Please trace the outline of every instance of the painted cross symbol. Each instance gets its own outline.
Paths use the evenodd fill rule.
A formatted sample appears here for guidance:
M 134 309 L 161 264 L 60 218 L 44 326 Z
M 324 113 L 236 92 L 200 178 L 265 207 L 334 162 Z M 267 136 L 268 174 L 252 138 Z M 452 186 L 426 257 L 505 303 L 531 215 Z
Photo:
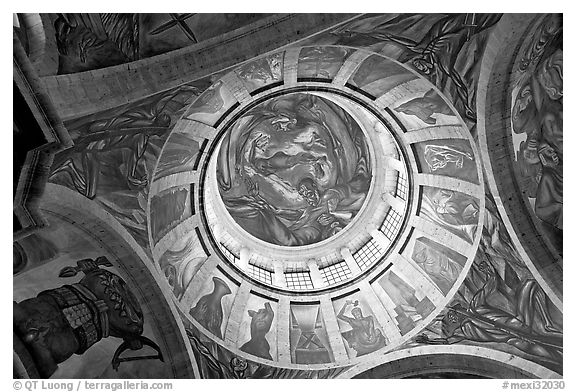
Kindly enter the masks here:
M 302 337 L 306 339 L 303 343 L 299 345 L 299 348 L 310 349 L 312 345 L 317 346 L 317 349 L 323 349 L 324 347 L 313 340 L 313 338 L 317 335 L 313 332 L 302 332 Z
M 191 41 L 195 43 L 198 42 L 194 34 L 186 22 L 186 18 L 187 19 L 197 14 L 194 13 L 183 13 L 185 14 L 170 13 L 171 20 L 170 20 L 159 26 L 150 32 L 151 35 L 156 35 L 166 31 L 173 27 L 178 26 Z

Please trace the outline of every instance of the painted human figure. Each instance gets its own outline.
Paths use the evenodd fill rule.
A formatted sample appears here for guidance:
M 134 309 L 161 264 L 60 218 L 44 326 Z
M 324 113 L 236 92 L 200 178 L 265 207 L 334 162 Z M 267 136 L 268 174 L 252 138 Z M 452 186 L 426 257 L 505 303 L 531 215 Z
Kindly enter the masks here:
M 534 208 L 535 213 L 546 225 L 559 230 L 563 230 L 563 53 L 561 48 L 562 42 L 551 42 L 542 55 L 541 59 L 520 87 L 512 112 L 513 129 L 515 133 L 520 134 L 526 133 L 526 140 L 520 144 L 520 152 L 518 160 L 525 176 L 532 179 L 532 186 L 527 194 L 535 199 Z
M 422 200 L 422 215 L 437 223 L 458 235 L 471 243 L 478 223 L 479 207 L 477 201 L 473 197 L 450 190 L 437 188 L 426 188 Z
M 357 352 L 357 356 L 368 354 L 385 346 L 386 340 L 380 329 L 376 328 L 374 320 L 372 316 L 363 316 L 361 308 L 357 307 L 358 301 L 347 300 L 336 317 L 341 320 L 349 324 L 352 328 L 352 330 L 341 333 L 351 348 Z M 356 305 L 351 311 L 352 317 L 344 315 L 349 305 Z
M 503 14 L 450 14 L 441 16 L 423 35 L 426 24 L 423 20 L 424 15 L 401 15 L 386 19 L 379 23 L 377 17 L 369 18 L 362 26 L 362 19 L 348 27 L 344 26 L 337 34 L 342 36 L 343 42 L 366 39 L 370 41 L 391 42 L 401 47 L 403 51 L 398 60 L 405 63 L 410 62 L 414 68 L 426 76 L 438 87 L 444 91 L 448 86 L 452 90 L 457 108 L 471 121 L 476 122 L 472 87 L 473 81 L 468 80 L 474 73 L 472 68 L 476 66 L 476 62 L 466 62 L 464 66 L 458 61 L 460 53 L 468 42 L 477 47 L 482 47 L 481 33 L 495 25 L 500 19 Z M 423 25 L 414 35 L 405 32 L 413 30 L 415 25 Z
M 351 184 L 344 184 L 333 188 L 321 193 L 312 179 L 304 179 L 300 182 L 297 193 L 306 200 L 308 207 L 301 210 L 293 209 L 279 208 L 272 205 L 259 195 L 258 185 L 247 178 L 249 195 L 226 199 L 224 201 L 228 210 L 235 218 L 258 219 L 266 229 L 266 239 L 275 243 L 286 246 L 304 245 L 316 242 L 330 237 L 342 229 L 353 217 L 363 204 L 365 193 L 356 191 Z M 292 222 L 289 226 L 286 221 Z
M 198 91 L 192 87 L 184 87 L 167 94 L 156 102 L 149 106 L 135 108 L 113 117 L 92 122 L 87 128 L 85 134 L 77 135 L 74 148 L 56 157 L 51 178 L 64 174 L 68 175 L 77 191 L 91 199 L 97 196 L 102 180 L 106 188 L 114 187 L 135 190 L 140 190 L 146 187 L 149 181 L 148 172 L 152 169 L 146 166 L 147 154 L 155 155 L 160 147 L 151 145 L 151 141 L 167 134 L 171 124 L 171 118 L 167 111 L 167 105 L 179 95 L 187 95 Z M 111 185 L 111 180 L 116 177 L 114 173 L 122 171 L 124 184 Z M 119 152 L 122 156 L 105 156 L 112 152 Z M 80 152 L 80 160 L 72 155 Z M 148 161 L 155 161 L 155 157 L 148 157 Z
M 58 369 L 58 364 L 63 362 L 75 354 L 81 355 L 89 348 L 100 340 L 110 336 L 121 338 L 125 340 L 116 351 L 112 360 L 113 369 L 117 369 L 120 362 L 126 360 L 119 357 L 122 352 L 128 349 L 139 350 L 146 344 L 157 351 L 158 355 L 152 358 L 162 359 L 159 347 L 149 339 L 143 336 L 144 319 L 140 304 L 121 277 L 100 267 L 112 265 L 105 257 L 100 257 L 95 260 L 89 259 L 79 260 L 76 267 L 66 267 L 60 271 L 60 277 L 71 277 L 82 271 L 86 275 L 77 283 L 43 291 L 35 297 L 13 304 L 13 326 L 16 339 L 32 359 L 40 377 L 49 377 Z M 15 352 L 18 346 L 15 340 Z
M 419 242 L 417 242 L 414 248 L 412 258 L 432 279 L 445 294 L 447 294 L 462 271 L 463 266 L 441 252 L 433 249 Z
M 529 279 L 517 284 L 515 288 L 510 288 L 502 279 L 491 264 L 485 261 L 480 263 L 479 270 L 487 276 L 485 282 L 474 295 L 466 308 L 459 303 L 450 307 L 442 320 L 442 332 L 445 337 L 441 338 L 430 338 L 424 334 L 417 337 L 416 342 L 427 344 L 454 344 L 466 340 L 478 342 L 498 342 L 508 344 L 528 354 L 536 356 L 552 362 L 562 363 L 562 332 L 555 324 L 550 313 L 548 302 L 545 294 L 535 280 Z M 490 301 L 490 297 L 495 294 L 500 294 L 506 299 L 508 306 L 512 311 L 504 310 L 502 306 L 493 305 Z
M 248 310 L 248 313 L 251 318 L 250 329 L 251 339 L 241 346 L 241 350 L 247 353 L 263 358 L 271 360 L 273 359 L 270 353 L 270 345 L 266 339 L 266 335 L 270 330 L 274 316 L 274 312 L 269 302 L 266 302 L 263 308 L 256 311 L 252 310 Z

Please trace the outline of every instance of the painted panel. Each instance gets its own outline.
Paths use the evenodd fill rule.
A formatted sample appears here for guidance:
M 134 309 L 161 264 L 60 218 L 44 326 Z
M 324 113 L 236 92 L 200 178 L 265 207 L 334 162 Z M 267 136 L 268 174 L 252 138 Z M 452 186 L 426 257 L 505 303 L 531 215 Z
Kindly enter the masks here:
M 202 14 L 190 13 L 67 13 L 58 15 L 52 22 L 55 26 L 50 30 L 55 36 L 48 38 L 57 44 L 59 61 L 58 74 L 65 74 L 86 71 L 125 63 L 150 57 L 188 46 L 208 39 L 212 39 L 259 20 L 272 14 L 248 13 L 236 14 L 232 13 Z
M 158 262 L 160 268 L 173 290 L 173 294 L 178 300 L 182 299 L 190 284 L 193 278 L 208 257 L 202 247 L 199 239 L 195 231 L 189 231 L 181 238 L 171 245 L 161 257 Z
M 395 115 L 408 131 L 417 130 L 431 126 L 440 125 L 450 125 L 459 124 L 459 120 L 452 110 L 440 95 L 433 89 L 431 89 L 419 96 L 398 100 L 393 109 Z
M 154 245 L 168 232 L 175 227 L 181 222 L 188 218 L 192 215 L 190 195 L 190 191 L 189 186 L 181 186 L 166 190 L 152 197 L 150 204 L 150 213 L 152 236 Z
M 334 360 L 324 320 L 321 311 L 320 304 L 308 304 L 304 305 L 291 303 L 290 308 L 290 349 L 292 362 L 299 364 L 313 364 L 328 363 Z
M 235 295 L 238 290 L 238 285 L 232 281 L 220 271 L 216 269 L 211 277 L 206 280 L 199 294 L 199 299 L 189 312 L 191 316 L 205 328 L 217 337 L 223 340 Z
M 195 170 L 196 161 L 200 158 L 198 155 L 202 146 L 208 143 L 207 139 L 199 137 L 195 137 L 186 132 L 173 132 L 165 143 L 163 151 L 157 165 L 154 180 L 176 173 Z
M 382 327 L 378 322 L 370 306 L 361 293 L 353 293 L 352 295 L 333 301 L 333 305 L 337 318 L 338 325 L 349 357 L 353 358 L 368 354 L 384 347 L 388 342 L 388 340 L 382 331 Z
M 377 98 L 391 89 L 411 80 L 417 79 L 417 76 L 401 66 L 381 56 L 376 55 L 372 55 L 365 60 L 358 68 L 347 82 L 362 89 Z
M 301 50 L 299 55 L 298 74 L 298 78 L 310 78 L 333 79 L 338 72 L 345 60 L 355 51 L 354 49 L 338 47 L 306 47 Z
M 277 331 L 277 302 L 259 296 L 252 293 L 247 302 L 244 315 L 240 324 L 239 343 L 240 350 L 258 357 L 270 360 L 277 360 L 278 356 Z
M 426 318 L 436 307 L 426 295 L 420 299 L 416 297 L 416 290 L 399 276 L 391 270 L 378 280 L 378 284 L 382 287 L 388 296 L 396 306 L 394 310 L 398 316 L 394 318 L 402 335 L 404 335 L 416 327 L 417 323 L 421 320 Z
M 268 56 L 248 63 L 238 68 L 234 71 L 244 84 L 249 93 L 255 90 L 283 80 L 283 72 L 284 52 L 280 52 Z
M 446 296 L 460 275 L 466 263 L 466 257 L 445 246 L 438 243 L 426 237 L 420 237 L 415 240 L 411 255 L 412 260 L 416 262 L 420 267 L 432 280 Z
M 195 120 L 211 126 L 215 124 L 220 117 L 234 104 L 238 102 L 237 101 L 232 93 L 227 89 L 222 81 L 218 80 L 201 94 L 188 109 L 184 117 L 190 120 Z
M 357 122 L 339 106 L 324 98 L 305 93 L 293 93 L 274 98 L 259 104 L 237 121 L 232 129 L 223 138 L 218 157 L 217 172 L 219 192 L 229 213 L 242 228 L 252 235 L 269 243 L 286 246 L 301 246 L 320 242 L 336 234 L 349 224 L 359 211 L 366 197 L 372 180 L 371 161 L 367 139 Z
M 514 152 L 512 159 L 516 180 L 522 194 L 526 195 L 528 208 L 531 209 L 540 230 L 550 241 L 561 255 L 563 251 L 563 80 L 562 15 L 547 15 L 532 35 L 527 38 L 526 46 L 521 53 L 521 63 L 511 77 L 517 82 L 512 87 L 510 112 L 512 119 L 511 135 Z
M 436 139 L 436 140 L 417 143 L 415 145 L 417 157 L 422 171 L 424 173 L 453 177 L 479 184 L 476 162 L 473 151 L 468 140 L 460 139 Z
M 495 25 L 500 21 L 502 14 L 476 14 L 472 13 L 452 14 L 396 14 L 370 14 L 340 26 L 325 34 L 318 35 L 314 42 L 371 49 L 397 60 L 416 71 L 433 83 L 447 96 L 451 97 L 455 107 L 470 128 L 474 128 L 476 121 L 476 89 L 480 72 L 480 62 L 486 46 L 488 36 Z
M 189 104 L 197 97 L 208 82 L 204 80 L 179 87 L 124 106 L 64 123 L 74 140 L 75 146 L 55 156 L 49 181 L 69 188 L 96 202 L 122 224 L 143 248 L 147 249 L 149 245 L 146 210 L 149 188 L 155 166 L 163 145 L 174 126 Z
M 224 348 L 213 341 L 208 339 L 195 327 L 189 323 L 186 326 L 187 335 L 190 340 L 191 347 L 199 368 L 200 378 L 205 379 L 333 379 L 346 370 L 351 366 L 316 370 L 306 369 L 293 369 L 262 364 L 248 360 Z
M 486 202 L 488 216 L 484 223 L 484 228 L 480 245 L 467 277 L 451 302 L 422 333 L 415 337 L 409 346 L 424 344 L 455 344 L 488 347 L 530 360 L 562 374 L 563 368 L 563 319 L 561 310 L 554 306 L 543 288 L 538 284 L 513 245 L 491 197 L 487 195 Z
M 472 244 L 478 223 L 479 200 L 472 196 L 456 191 L 433 187 L 423 186 L 421 208 L 419 214 L 422 217 L 440 226 L 465 240 Z

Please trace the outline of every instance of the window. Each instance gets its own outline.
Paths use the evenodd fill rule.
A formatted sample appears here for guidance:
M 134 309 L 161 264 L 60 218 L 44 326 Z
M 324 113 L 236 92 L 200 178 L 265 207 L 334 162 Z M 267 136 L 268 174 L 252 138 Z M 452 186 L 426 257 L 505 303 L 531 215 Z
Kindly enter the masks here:
M 371 239 L 363 246 L 353 255 L 361 270 L 365 270 L 367 268 L 375 262 L 384 254 L 384 250 L 380 246 L 374 239 Z
M 336 263 L 324 268 L 320 269 L 323 278 L 327 285 L 331 285 L 337 283 L 346 279 L 351 275 L 349 268 L 346 262 L 343 261 Z
M 285 272 L 286 283 L 288 288 L 295 289 L 314 289 L 310 275 L 310 271 L 296 271 L 294 272 Z
M 249 263 L 249 268 L 248 272 L 251 277 L 264 283 L 271 284 L 272 284 L 272 276 L 273 272 L 259 266 L 252 264 Z
M 402 171 L 400 171 L 398 177 L 396 188 L 395 196 L 401 199 L 406 201 L 408 196 L 408 189 L 406 173 Z
M 389 240 L 392 241 L 399 230 L 402 222 L 401 215 L 397 211 L 392 208 L 390 208 L 388 212 L 380 229 Z
M 228 260 L 236 264 L 240 258 L 237 256 L 229 249 L 222 243 L 220 243 L 220 248 L 223 253 Z

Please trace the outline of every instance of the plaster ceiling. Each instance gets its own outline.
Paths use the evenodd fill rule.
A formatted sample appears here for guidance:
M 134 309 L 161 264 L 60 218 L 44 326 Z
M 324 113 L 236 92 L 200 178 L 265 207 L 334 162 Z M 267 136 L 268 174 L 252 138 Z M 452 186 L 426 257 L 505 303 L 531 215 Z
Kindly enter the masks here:
M 177 16 L 150 15 L 167 23 L 164 31 L 142 30 L 138 46 L 120 45 L 120 50 L 139 48 L 139 56 L 100 64 L 95 49 L 107 47 L 103 43 L 84 49 L 90 60 L 57 76 L 43 76 L 38 84 L 50 92 L 46 95 L 64 122 L 75 144 L 55 156 L 46 193 L 39 204 L 48 211 L 59 211 L 84 226 L 105 227 L 88 235 L 108 241 L 126 260 L 127 281 L 145 293 L 149 284 L 162 296 L 161 306 L 141 294 L 150 307 L 170 308 L 170 324 L 161 327 L 152 313 L 162 347 L 173 358 L 195 359 L 193 373 L 203 378 L 412 377 L 436 371 L 412 372 L 410 358 L 437 358 L 438 371 L 445 375 L 557 377 L 562 371 L 562 85 L 561 17 L 552 15 L 445 14 L 392 14 L 325 17 L 314 29 L 314 16 L 248 16 L 205 32 L 205 42 L 181 50 L 178 38 L 158 45 L 141 37 L 157 38 L 179 24 Z M 74 30 L 113 20 L 99 14 L 83 20 L 64 15 L 57 36 L 72 40 Z M 15 244 L 16 266 L 24 269 L 30 255 L 45 260 L 31 251 L 32 236 Z M 36 43 L 20 31 L 34 69 L 47 71 L 48 45 L 44 58 L 33 51 Z M 286 37 L 282 50 L 259 41 L 259 36 L 274 34 L 274 26 L 284 26 Z M 307 27 L 306 37 L 296 37 L 284 22 Z M 143 69 L 155 71 L 148 82 L 134 82 Z M 193 372 L 171 363 L 173 374 Z M 57 64 L 70 65 L 62 49 Z M 253 42 L 243 47 L 244 29 Z M 493 320 L 504 318 L 512 323 L 503 327 Z M 186 342 L 184 350 L 174 349 L 183 338 Z M 106 33 L 108 42 L 124 42 Z M 197 63 L 184 63 L 196 52 Z

